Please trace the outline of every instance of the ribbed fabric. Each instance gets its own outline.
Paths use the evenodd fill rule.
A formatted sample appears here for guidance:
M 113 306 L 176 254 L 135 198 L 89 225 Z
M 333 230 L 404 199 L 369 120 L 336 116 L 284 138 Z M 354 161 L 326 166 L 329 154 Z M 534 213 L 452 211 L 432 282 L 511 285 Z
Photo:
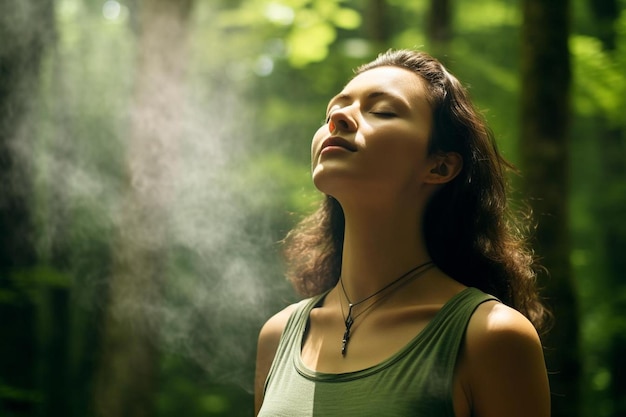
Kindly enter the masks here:
M 258 416 L 265 417 L 335 417 L 379 417 L 408 416 L 431 417 L 454 417 L 452 398 L 454 371 L 461 343 L 471 315 L 482 302 L 497 299 L 474 288 L 467 288 L 450 299 L 420 333 L 396 354 L 378 365 L 359 371 L 337 374 L 332 374 L 312 371 L 303 364 L 300 355 L 303 337 L 311 310 L 319 303 L 326 294 L 303 300 L 291 316 L 283 333 L 265 385 L 264 403 Z

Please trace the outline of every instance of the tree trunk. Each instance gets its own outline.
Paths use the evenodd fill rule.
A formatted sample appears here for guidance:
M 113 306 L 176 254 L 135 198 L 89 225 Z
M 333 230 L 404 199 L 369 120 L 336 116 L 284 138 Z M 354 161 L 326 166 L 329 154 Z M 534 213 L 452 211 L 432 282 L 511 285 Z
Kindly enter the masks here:
M 550 276 L 540 282 L 555 318 L 553 329 L 545 336 L 546 357 L 551 386 L 554 417 L 574 417 L 579 415 L 579 389 L 580 367 L 579 361 L 577 305 L 574 293 L 569 257 L 570 247 L 568 204 L 569 194 L 568 153 L 569 103 L 571 75 L 568 45 L 569 23 L 569 5 L 567 0 L 524 0 L 521 54 L 521 143 L 520 152 L 524 176 L 525 193 L 529 199 L 538 223 L 536 238 L 536 252 Z
M 369 0 L 366 9 L 366 33 L 368 40 L 375 44 L 375 49 L 378 50 L 389 44 L 389 40 L 391 36 L 390 26 L 388 19 L 387 2 L 384 0 Z
M 448 51 L 449 42 L 452 38 L 452 0 L 431 0 L 426 25 L 426 34 L 431 46 L 431 53 L 440 59 L 445 61 L 445 55 Z
M 612 296 L 626 291 L 626 287 L 623 274 L 626 269 L 626 259 L 624 255 L 626 248 L 626 229 L 623 225 L 624 198 L 618 193 L 608 191 L 603 203 L 610 210 L 600 210 L 597 217 L 602 219 L 599 223 L 605 242 L 608 277 L 607 281 L 608 293 L 608 302 L 611 306 L 611 314 L 615 317 L 626 317 L 626 302 L 623 298 Z M 597 135 L 594 139 L 601 149 L 602 161 L 602 187 L 619 189 L 626 181 L 626 164 L 623 151 L 626 145 L 625 126 L 612 123 L 601 116 L 598 121 L 599 127 Z M 626 349 L 626 337 L 619 326 L 608 326 L 611 333 L 607 356 L 607 366 L 611 373 L 609 394 L 614 416 L 626 416 L 626 360 L 624 356 Z M 616 30 L 620 9 L 617 0 L 590 0 L 590 5 L 595 21 L 595 34 L 602 42 L 604 48 L 610 55 L 615 53 L 617 35 Z M 611 200 L 611 196 L 620 196 Z
M 38 92 L 40 66 L 49 42 L 54 39 L 53 4 L 51 0 L 35 0 L 15 2 L 2 0 L 0 4 L 0 295 L 0 317 L 3 341 L 0 345 L 0 415 L 34 415 L 42 399 L 37 372 L 39 364 L 37 360 L 36 309 L 33 298 L 36 282 L 26 281 L 37 261 L 34 240 L 35 235 L 31 210 L 32 195 L 31 173 L 25 155 L 32 126 L 29 122 L 31 105 Z
M 180 134 L 183 111 L 183 80 L 186 58 L 186 27 L 193 0 L 145 0 L 139 3 L 138 65 L 132 113 L 132 129 L 128 147 L 128 164 L 129 184 L 118 239 L 114 253 L 114 271 L 110 279 L 101 358 L 95 384 L 94 404 L 98 415 L 109 417 L 151 417 L 158 377 L 159 339 L 158 329 L 163 283 L 166 278 L 167 250 L 166 244 L 168 207 L 172 199 L 170 179 L 175 168 L 177 138 Z
M 605 49 L 615 51 L 617 35 L 615 30 L 616 28 L 616 21 L 618 20 L 620 13 L 620 8 L 617 0 L 589 0 L 590 8 L 596 21 L 595 28 L 596 35 L 602 42 L 605 48 Z

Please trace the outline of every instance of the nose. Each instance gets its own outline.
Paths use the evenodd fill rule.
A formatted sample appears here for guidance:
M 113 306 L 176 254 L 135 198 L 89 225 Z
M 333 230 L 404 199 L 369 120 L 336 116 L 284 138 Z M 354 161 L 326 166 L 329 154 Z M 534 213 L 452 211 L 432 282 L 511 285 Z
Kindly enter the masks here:
M 349 111 L 348 107 L 344 107 L 336 110 L 331 113 L 328 124 L 329 131 L 332 133 L 336 131 L 341 131 L 348 132 L 356 130 L 357 126 L 356 120 L 352 116 Z

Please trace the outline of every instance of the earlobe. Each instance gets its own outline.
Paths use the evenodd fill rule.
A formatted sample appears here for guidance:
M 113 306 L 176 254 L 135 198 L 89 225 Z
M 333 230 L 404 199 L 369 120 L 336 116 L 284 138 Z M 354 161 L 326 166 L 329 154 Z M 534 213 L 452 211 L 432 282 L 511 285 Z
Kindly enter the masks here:
M 431 168 L 427 176 L 426 181 L 427 183 L 436 184 L 444 184 L 454 179 L 460 172 L 463 166 L 463 160 L 460 154 L 453 152 L 446 153 L 438 153 L 432 156 L 432 163 Z

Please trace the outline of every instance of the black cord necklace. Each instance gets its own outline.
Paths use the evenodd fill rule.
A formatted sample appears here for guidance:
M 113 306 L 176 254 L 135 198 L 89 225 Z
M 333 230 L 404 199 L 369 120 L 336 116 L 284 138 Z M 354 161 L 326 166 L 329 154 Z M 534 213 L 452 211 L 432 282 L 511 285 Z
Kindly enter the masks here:
M 428 261 L 413 268 L 395 280 L 391 282 L 379 290 L 354 304 L 348 296 L 341 277 L 339 279 L 342 291 L 348 303 L 348 312 L 347 316 L 343 316 L 343 305 L 340 299 L 340 305 L 345 326 L 345 331 L 343 336 L 341 352 L 342 356 L 345 356 L 347 352 L 347 347 L 351 334 L 351 328 L 355 320 L 379 302 L 391 295 L 395 291 L 391 291 L 373 302 L 364 310 L 354 316 L 352 314 L 353 308 L 365 302 L 391 288 L 398 285 L 394 290 L 401 287 L 400 283 L 408 283 L 419 276 L 431 268 L 425 268 L 412 276 L 413 273 L 428 265 L 434 264 L 432 261 Z

